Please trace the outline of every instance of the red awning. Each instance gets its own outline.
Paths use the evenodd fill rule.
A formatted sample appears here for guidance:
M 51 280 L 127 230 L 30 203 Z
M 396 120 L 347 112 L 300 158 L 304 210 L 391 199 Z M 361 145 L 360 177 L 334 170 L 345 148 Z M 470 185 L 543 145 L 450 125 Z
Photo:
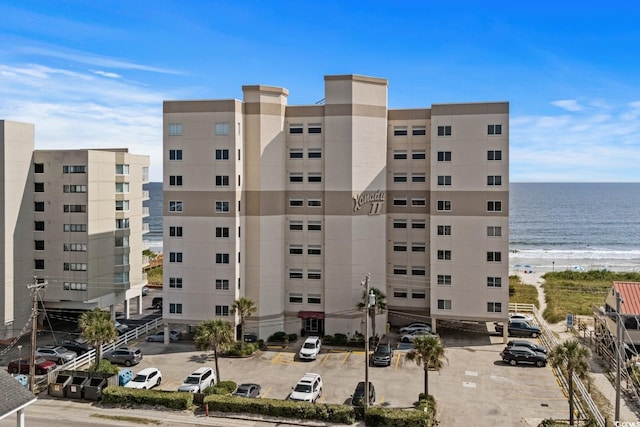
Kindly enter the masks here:
M 325 315 L 324 312 L 308 311 L 299 311 L 297 316 L 300 318 L 324 319 Z

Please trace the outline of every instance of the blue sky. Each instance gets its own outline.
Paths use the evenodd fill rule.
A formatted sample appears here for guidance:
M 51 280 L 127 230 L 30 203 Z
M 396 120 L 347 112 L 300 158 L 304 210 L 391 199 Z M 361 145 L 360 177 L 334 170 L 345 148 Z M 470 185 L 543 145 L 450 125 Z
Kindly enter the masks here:
M 512 182 L 640 182 L 640 4 L 628 1 L 448 1 L 283 1 L 41 0 L 0 0 L 0 119 L 36 123 L 36 148 L 129 147 L 132 153 L 151 155 L 151 181 L 162 180 L 162 100 L 242 98 L 242 84 L 261 84 L 287 87 L 290 105 L 312 104 L 323 98 L 325 74 L 359 74 L 386 78 L 389 82 L 389 104 L 391 108 L 427 107 L 434 103 L 509 101 L 511 113 L 510 177 Z

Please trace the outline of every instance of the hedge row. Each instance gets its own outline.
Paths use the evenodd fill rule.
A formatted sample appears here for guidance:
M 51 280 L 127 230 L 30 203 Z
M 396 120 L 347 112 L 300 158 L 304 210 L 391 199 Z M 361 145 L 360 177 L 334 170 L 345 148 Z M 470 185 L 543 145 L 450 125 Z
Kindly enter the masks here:
M 186 392 L 180 392 L 153 390 L 133 389 L 116 386 L 109 386 L 104 389 L 102 395 L 102 401 L 105 403 L 131 405 L 157 405 L 172 409 L 184 410 L 193 407 L 194 393 Z
M 365 419 L 366 426 L 371 427 L 431 427 L 436 425 L 434 417 L 435 414 L 430 411 L 416 410 L 415 409 L 407 410 L 388 408 L 373 406 L 368 409 Z
M 331 423 L 352 424 L 355 422 L 355 412 L 353 407 L 345 405 L 331 404 L 316 404 L 304 402 L 297 402 L 286 400 L 264 399 L 250 399 L 231 396 L 213 395 L 209 395 L 204 398 L 204 403 L 210 411 L 238 413 L 246 413 L 266 415 L 276 417 L 315 420 L 323 421 Z

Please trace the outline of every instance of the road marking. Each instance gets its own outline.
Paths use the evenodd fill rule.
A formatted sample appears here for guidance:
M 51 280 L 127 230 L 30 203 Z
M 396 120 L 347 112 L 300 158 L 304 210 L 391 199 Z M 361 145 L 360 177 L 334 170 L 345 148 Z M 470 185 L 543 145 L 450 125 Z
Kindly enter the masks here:
M 272 389 L 272 387 L 270 387 L 263 393 L 262 393 L 260 397 L 262 398 L 266 398 L 268 394 L 269 394 Z
M 326 354 L 323 358 L 320 364 L 320 366 L 323 366 L 327 361 L 330 355 L 331 354 Z
M 470 388 L 476 388 L 476 383 L 472 382 L 463 382 L 463 387 Z
M 380 399 L 378 403 L 380 405 L 382 405 L 384 402 L 384 394 Z
M 341 363 L 341 366 L 344 365 L 350 356 L 351 354 L 351 352 L 347 352 L 344 357 Z
M 465 371 L 465 375 L 470 376 L 478 376 L 478 372 L 474 371 Z
M 398 367 L 400 363 L 401 358 L 405 357 L 404 356 L 403 354 L 397 354 L 396 358 L 396 362 L 394 367 L 394 371 L 397 371 Z

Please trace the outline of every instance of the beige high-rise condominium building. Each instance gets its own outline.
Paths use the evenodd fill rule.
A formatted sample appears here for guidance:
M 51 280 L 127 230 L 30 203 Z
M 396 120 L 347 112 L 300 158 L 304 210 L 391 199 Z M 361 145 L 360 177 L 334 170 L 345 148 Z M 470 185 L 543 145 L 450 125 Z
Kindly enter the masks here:
M 377 325 L 407 323 L 411 320 L 504 320 L 508 310 L 509 104 L 502 102 L 434 105 L 430 108 L 389 110 L 387 99 L 387 80 L 355 75 L 325 76 L 325 95 L 321 105 L 287 106 L 287 89 L 260 85 L 243 87 L 243 100 L 164 101 L 164 232 L 164 317 L 173 323 L 196 324 L 205 319 L 222 318 L 237 324 L 239 319 L 231 313 L 232 302 L 243 295 L 253 300 L 259 309 L 247 320 L 247 330 L 258 332 L 262 339 L 276 331 L 316 333 L 362 333 L 364 314 L 356 308 L 363 299 L 362 281 L 368 273 L 371 285 L 386 294 L 387 311 L 377 319 Z M 377 334 L 383 333 L 384 326 L 377 326 Z
M 32 299 L 27 286 L 36 282 L 46 282 L 46 288 L 40 297 L 48 313 L 110 307 L 113 315 L 115 305 L 124 302 L 127 313 L 129 299 L 137 298 L 141 309 L 140 292 L 147 279 L 142 272 L 143 235 L 147 227 L 142 221 L 149 213 L 143 202 L 148 196 L 141 185 L 148 181 L 149 156 L 129 154 L 126 149 L 34 150 L 34 125 L 0 120 L 0 136 L 2 181 L 0 187 L 3 202 L 0 220 L 4 243 L 1 253 L 0 273 L 4 279 L 0 298 L 0 337 L 12 337 L 22 332 L 31 315 Z

